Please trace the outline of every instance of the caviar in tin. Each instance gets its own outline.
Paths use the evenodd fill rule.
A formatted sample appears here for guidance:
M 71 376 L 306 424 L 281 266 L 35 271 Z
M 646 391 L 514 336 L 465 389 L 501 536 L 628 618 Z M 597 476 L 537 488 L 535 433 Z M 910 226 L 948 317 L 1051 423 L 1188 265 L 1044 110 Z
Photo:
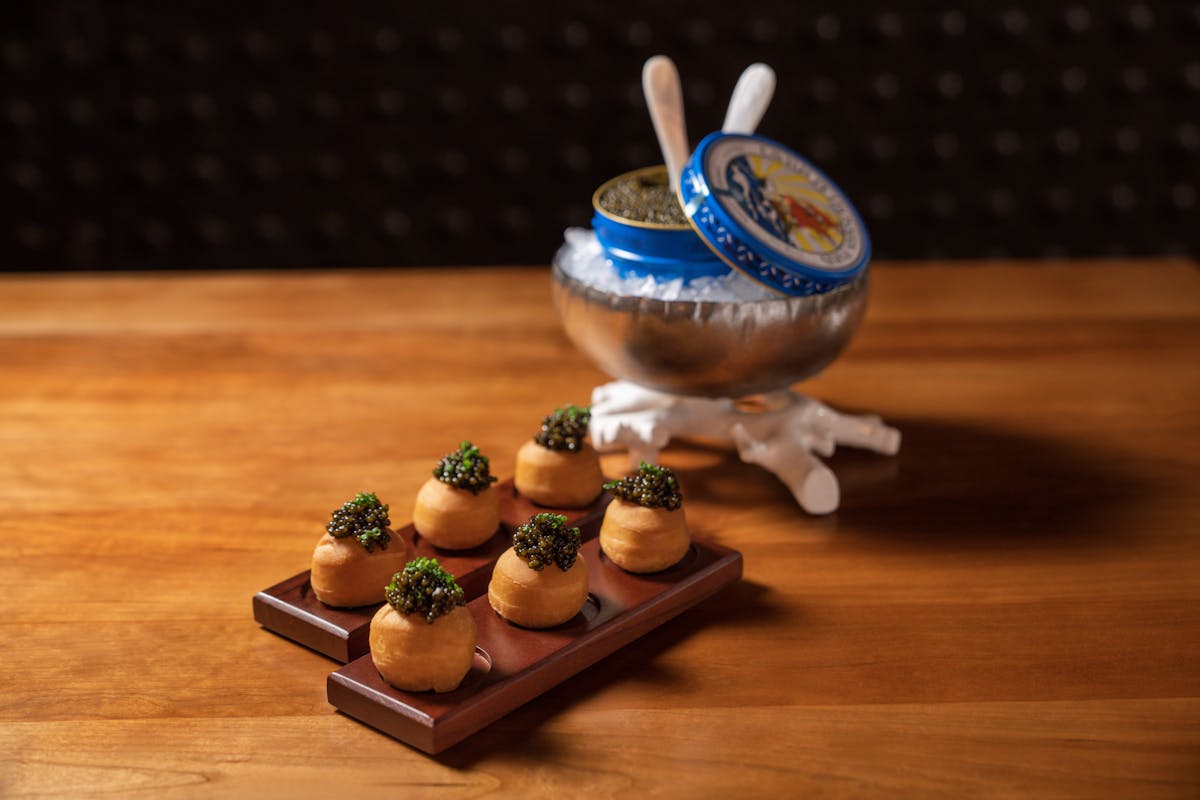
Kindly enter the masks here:
M 580 546 L 580 528 L 567 526 L 567 516 L 543 512 L 532 517 L 518 528 L 513 537 L 513 547 L 517 555 L 527 563 L 530 569 L 540 571 L 548 564 L 553 564 L 565 572 L 574 565 Z
M 682 506 L 682 497 L 676 477 L 670 468 L 653 465 L 642 462 L 634 474 L 623 478 L 605 483 L 603 488 L 617 498 L 649 508 L 663 508 L 667 510 L 675 510 Z
M 368 492 L 358 494 L 331 513 L 331 519 L 326 528 L 330 536 L 336 539 L 354 537 L 369 554 L 376 547 L 382 550 L 386 550 L 391 537 L 387 530 L 390 523 L 388 515 L 388 505 L 382 504 L 374 493 Z
M 452 611 L 456 606 L 465 605 L 464 593 L 451 574 L 445 571 L 436 559 L 422 557 L 411 561 L 399 572 L 395 573 L 390 584 L 384 589 L 387 602 L 398 612 L 405 615 L 417 613 L 424 616 L 426 622 L 432 623 L 439 617 Z
M 561 450 L 576 452 L 582 449 L 590 420 L 590 408 L 570 405 L 565 408 L 556 409 L 553 413 L 543 419 L 541 428 L 534 436 L 534 442 L 550 450 Z
M 687 225 L 687 220 L 673 190 L 666 184 L 666 172 L 660 173 L 631 175 L 612 184 L 597 198 L 600 208 L 615 216 L 632 221 L 666 225 Z
M 490 462 L 471 441 L 462 441 L 458 450 L 445 455 L 433 470 L 434 477 L 446 484 L 478 494 L 498 479 L 490 474 Z

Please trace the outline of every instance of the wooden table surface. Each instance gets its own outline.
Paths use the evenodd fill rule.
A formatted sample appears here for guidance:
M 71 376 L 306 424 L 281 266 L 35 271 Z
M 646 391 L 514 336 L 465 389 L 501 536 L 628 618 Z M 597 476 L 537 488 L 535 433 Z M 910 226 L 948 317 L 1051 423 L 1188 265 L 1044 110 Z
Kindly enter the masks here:
M 7 797 L 339 797 L 932 796 L 1197 797 L 1200 782 L 1200 271 L 1178 262 L 876 266 L 869 317 L 847 354 L 804 389 L 843 410 L 878 412 L 905 435 L 896 459 L 840 450 L 829 462 L 843 483 L 842 509 L 821 519 L 804 515 L 773 476 L 704 446 L 674 446 L 663 459 L 679 470 L 697 532 L 745 554 L 744 580 L 436 758 L 425 755 L 335 712 L 325 701 L 325 676 L 338 665 L 259 628 L 250 617 L 253 593 L 304 568 L 331 509 L 357 490 L 377 490 L 402 521 L 436 458 L 466 437 L 484 447 L 499 475 L 511 474 L 515 451 L 554 405 L 584 401 L 604 376 L 574 353 L 550 305 L 547 269 L 0 278 L 0 586 L 4 656 L 0 677 L 0 795 Z

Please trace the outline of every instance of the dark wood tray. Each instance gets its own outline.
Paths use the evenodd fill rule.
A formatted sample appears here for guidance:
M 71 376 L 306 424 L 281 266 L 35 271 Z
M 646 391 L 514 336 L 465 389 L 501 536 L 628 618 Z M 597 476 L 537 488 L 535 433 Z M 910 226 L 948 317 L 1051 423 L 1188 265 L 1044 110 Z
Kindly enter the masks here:
M 445 694 L 398 691 L 383 681 L 368 653 L 331 674 L 327 682 L 328 701 L 344 713 L 428 753 L 438 753 L 479 730 L 542 693 L 738 580 L 742 573 L 742 558 L 739 552 L 697 540 L 679 565 L 660 573 L 638 576 L 623 571 L 601 554 L 598 540 L 591 540 L 580 549 L 588 564 L 590 597 L 582 612 L 573 620 L 549 630 L 529 630 L 507 623 L 492 610 L 485 594 L 468 603 L 479 633 L 475 664 L 458 689 Z
M 348 609 L 337 609 L 326 606 L 313 595 L 309 581 L 310 571 L 306 570 L 255 594 L 252 600 L 254 619 L 267 629 L 343 663 L 356 659 L 368 651 L 369 622 L 381 604 Z M 500 503 L 501 528 L 491 540 L 471 550 L 452 551 L 436 548 L 420 537 L 411 524 L 394 531 L 396 535 L 407 539 L 416 556 L 434 557 L 455 577 L 469 601 L 486 592 L 493 564 L 510 544 L 512 532 L 534 514 L 547 511 L 566 515 L 570 525 L 579 527 L 584 542 L 597 536 L 604 511 L 611 497 L 605 492 L 591 505 L 582 509 L 555 509 L 539 506 L 518 494 L 509 480 L 496 485 Z

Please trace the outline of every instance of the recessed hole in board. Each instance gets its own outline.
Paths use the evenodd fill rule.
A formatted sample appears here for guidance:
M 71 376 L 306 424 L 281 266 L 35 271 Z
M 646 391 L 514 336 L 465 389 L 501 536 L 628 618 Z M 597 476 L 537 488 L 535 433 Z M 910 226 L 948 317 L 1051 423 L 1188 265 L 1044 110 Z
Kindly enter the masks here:
M 492 665 L 492 659 L 489 653 L 481 647 L 476 646 L 472 664 L 472 672 L 477 672 L 481 674 L 486 674 L 491 671 Z
M 576 619 L 582 617 L 584 622 L 589 623 L 600 613 L 601 604 L 599 599 L 590 591 L 579 614 Z
M 493 663 L 491 655 L 480 646 L 475 646 L 471 667 L 458 686 L 451 691 L 458 693 L 465 691 L 469 692 L 484 682 L 492 669 Z

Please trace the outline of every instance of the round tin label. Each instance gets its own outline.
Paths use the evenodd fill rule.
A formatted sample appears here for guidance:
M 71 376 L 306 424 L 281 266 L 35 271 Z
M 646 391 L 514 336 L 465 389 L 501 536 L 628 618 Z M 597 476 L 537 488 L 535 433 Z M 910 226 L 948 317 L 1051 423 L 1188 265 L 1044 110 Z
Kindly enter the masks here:
M 766 140 L 741 136 L 727 136 L 714 141 L 705 154 L 703 169 L 711 195 L 721 209 L 758 243 L 784 259 L 824 271 L 837 272 L 852 270 L 861 265 L 868 248 L 860 219 L 845 195 L 812 165 L 794 153 Z

